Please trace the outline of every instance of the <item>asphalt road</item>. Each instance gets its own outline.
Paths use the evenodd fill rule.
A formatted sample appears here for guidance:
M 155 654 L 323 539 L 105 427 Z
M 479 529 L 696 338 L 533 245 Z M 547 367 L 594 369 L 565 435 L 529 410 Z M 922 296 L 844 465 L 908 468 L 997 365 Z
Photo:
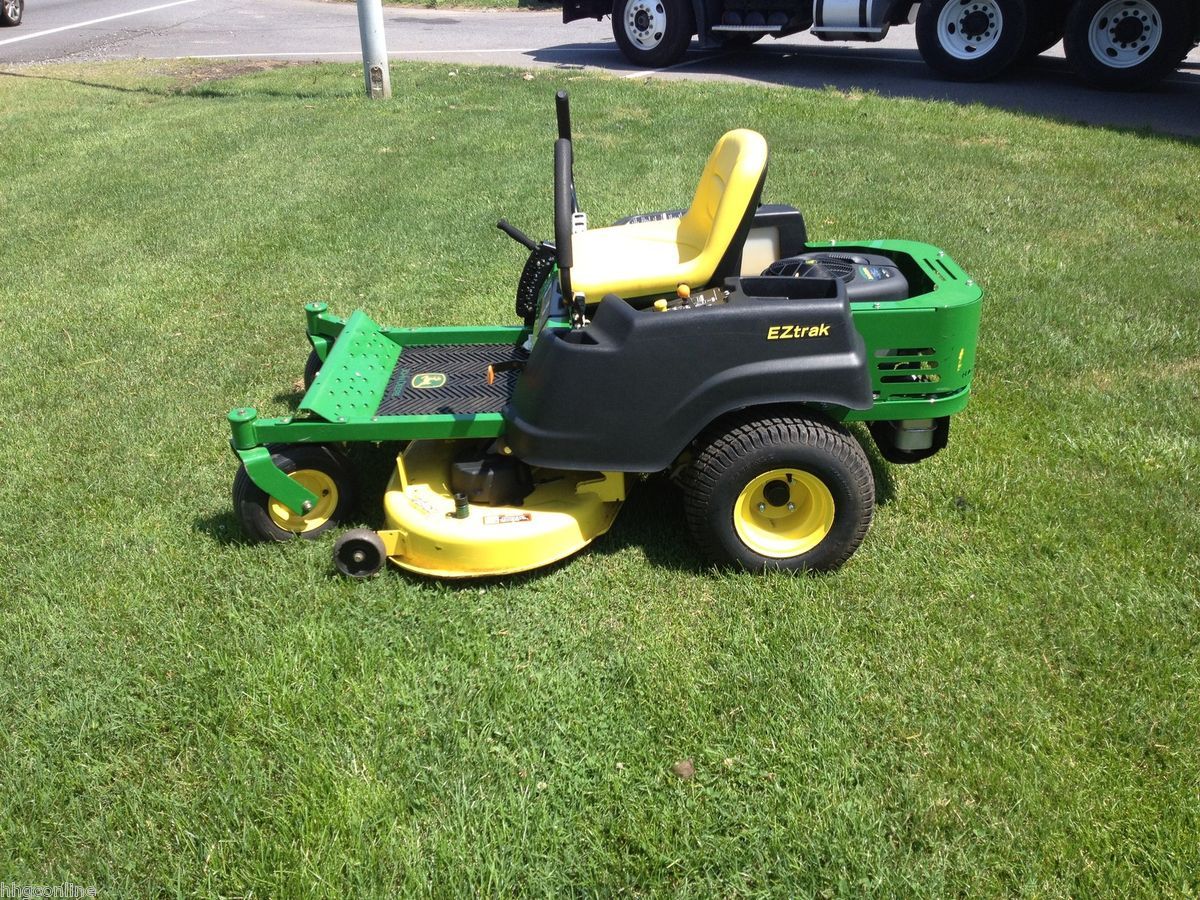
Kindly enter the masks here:
M 562 24 L 559 9 L 506 11 L 427 10 L 386 7 L 388 51 L 395 58 L 573 69 L 599 69 L 632 78 L 722 79 L 781 85 L 873 90 L 885 95 L 929 98 L 986 105 L 1116 127 L 1147 128 L 1166 134 L 1200 137 L 1200 50 L 1193 51 L 1182 70 L 1150 92 L 1114 94 L 1085 89 L 1071 75 L 1059 47 L 1002 80 L 984 84 L 957 84 L 937 80 L 919 60 L 911 28 L 895 28 L 887 40 L 875 45 L 822 43 L 807 35 L 765 41 L 743 53 L 691 52 L 680 65 L 651 72 L 630 67 L 615 47 L 607 20 Z M 314 0 L 157 0 L 28 0 L 22 26 L 0 30 L 0 65 L 135 58 L 240 57 L 354 61 L 360 55 L 355 5 Z

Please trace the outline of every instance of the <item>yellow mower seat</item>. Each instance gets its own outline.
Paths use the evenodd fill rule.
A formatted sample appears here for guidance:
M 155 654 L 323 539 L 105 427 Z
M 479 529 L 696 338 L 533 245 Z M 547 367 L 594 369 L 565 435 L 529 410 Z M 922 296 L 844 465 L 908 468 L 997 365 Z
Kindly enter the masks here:
M 592 229 L 573 235 L 574 264 L 570 271 L 572 291 L 584 294 L 587 302 L 594 303 L 610 292 L 626 298 L 672 293 L 680 283 L 696 289 L 710 284 L 716 276 L 735 275 L 740 248 L 733 245 L 743 242 L 758 203 L 767 165 L 768 150 L 765 139 L 754 130 L 740 129 L 728 132 L 718 140 L 706 164 L 692 202 L 682 217 Z M 717 272 L 732 265 L 732 271 Z

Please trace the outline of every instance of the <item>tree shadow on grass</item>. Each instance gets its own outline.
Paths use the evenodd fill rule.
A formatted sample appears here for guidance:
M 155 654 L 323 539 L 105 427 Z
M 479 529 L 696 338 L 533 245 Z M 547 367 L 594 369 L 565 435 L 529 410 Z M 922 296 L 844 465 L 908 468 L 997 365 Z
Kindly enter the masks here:
M 0 70 L 0 77 L 56 82 L 115 92 L 165 98 L 228 99 L 268 98 L 309 99 L 327 99 L 357 95 L 357 87 L 334 91 L 320 90 L 274 89 L 260 84 L 251 91 L 235 89 L 226 82 L 242 77 L 279 69 L 306 66 L 319 67 L 326 64 L 319 61 L 283 60 L 232 60 L 183 61 L 176 69 L 157 73 L 149 73 L 144 77 L 165 79 L 164 84 L 123 84 L 69 76 Z
M 250 543 L 243 531 L 231 507 L 227 505 L 223 509 L 197 516 L 192 522 L 192 530 L 220 547 L 232 547 L 246 545 Z

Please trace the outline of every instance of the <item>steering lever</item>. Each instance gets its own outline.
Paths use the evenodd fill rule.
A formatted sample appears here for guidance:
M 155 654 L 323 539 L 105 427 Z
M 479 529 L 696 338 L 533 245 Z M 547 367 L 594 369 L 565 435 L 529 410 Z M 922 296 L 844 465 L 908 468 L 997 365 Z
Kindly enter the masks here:
M 522 245 L 527 249 L 531 251 L 535 251 L 539 249 L 539 245 L 532 239 L 519 229 L 503 218 L 497 223 L 497 227 L 515 241 Z

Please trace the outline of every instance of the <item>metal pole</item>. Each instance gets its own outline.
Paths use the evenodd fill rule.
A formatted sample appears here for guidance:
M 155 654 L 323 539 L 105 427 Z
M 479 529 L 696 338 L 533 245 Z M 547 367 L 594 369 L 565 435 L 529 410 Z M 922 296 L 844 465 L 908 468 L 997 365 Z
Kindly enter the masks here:
M 357 9 L 362 49 L 364 72 L 367 96 L 372 99 L 391 97 L 390 75 L 385 40 L 382 5 L 381 0 L 357 0 Z

